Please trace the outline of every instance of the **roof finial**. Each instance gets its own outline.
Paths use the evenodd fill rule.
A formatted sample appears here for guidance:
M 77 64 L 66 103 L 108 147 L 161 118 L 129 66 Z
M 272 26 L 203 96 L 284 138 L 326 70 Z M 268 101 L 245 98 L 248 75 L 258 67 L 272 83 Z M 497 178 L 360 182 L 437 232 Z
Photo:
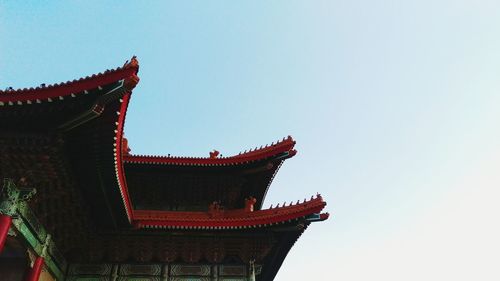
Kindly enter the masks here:
M 131 150 L 129 147 L 127 138 L 123 137 L 122 140 L 122 151 L 123 155 L 129 155 Z
M 130 60 L 130 62 L 127 60 L 124 65 L 124 67 L 138 67 L 139 63 L 136 56 L 134 55 Z
M 220 152 L 214 149 L 213 152 L 209 152 L 210 159 L 213 159 L 217 158 L 220 153 Z
M 245 211 L 249 212 L 253 212 L 254 210 L 254 205 L 257 201 L 256 198 L 252 197 L 250 197 L 245 199 Z

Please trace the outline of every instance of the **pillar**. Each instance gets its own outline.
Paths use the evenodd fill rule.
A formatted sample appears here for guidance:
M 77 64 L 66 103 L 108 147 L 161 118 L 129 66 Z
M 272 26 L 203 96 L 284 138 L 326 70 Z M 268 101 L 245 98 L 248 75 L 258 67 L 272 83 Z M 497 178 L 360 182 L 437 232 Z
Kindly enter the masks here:
M 28 200 L 36 193 L 36 189 L 22 188 L 17 188 L 11 179 L 4 179 L 3 187 L 0 194 L 0 253 L 3 250 L 10 227 L 12 223 L 12 217 L 16 214 L 19 203 Z
M 0 214 L 0 253 L 1 253 L 4 247 L 7 237 L 12 221 L 12 220 L 11 216 L 4 214 Z
M 38 281 L 44 264 L 44 258 L 39 256 L 38 256 L 35 261 L 32 268 L 31 269 L 26 277 L 25 281 Z
M 43 267 L 44 265 L 44 259 L 47 255 L 48 247 L 51 240 L 51 235 L 47 233 L 47 236 L 41 250 L 41 255 L 36 258 L 34 263 L 31 269 L 26 277 L 25 281 L 38 281 Z

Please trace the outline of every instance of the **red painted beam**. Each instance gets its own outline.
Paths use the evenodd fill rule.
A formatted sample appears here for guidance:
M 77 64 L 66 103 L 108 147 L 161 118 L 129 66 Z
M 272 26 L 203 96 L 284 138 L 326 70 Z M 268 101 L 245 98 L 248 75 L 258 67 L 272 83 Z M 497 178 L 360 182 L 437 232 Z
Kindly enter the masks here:
M 12 218 L 10 216 L 2 214 L 0 214 L 0 251 L 1 253 L 3 249 L 5 244 L 8 233 L 10 227 L 12 222 Z

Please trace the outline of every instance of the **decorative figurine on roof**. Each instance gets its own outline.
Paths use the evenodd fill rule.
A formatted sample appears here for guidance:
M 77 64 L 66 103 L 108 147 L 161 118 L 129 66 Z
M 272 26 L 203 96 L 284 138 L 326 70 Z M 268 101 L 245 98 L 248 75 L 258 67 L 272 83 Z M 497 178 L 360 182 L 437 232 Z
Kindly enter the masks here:
M 210 159 L 214 159 L 218 157 L 220 153 L 220 152 L 214 149 L 213 152 L 209 152 Z
M 257 201 L 256 198 L 252 197 L 249 197 L 245 199 L 245 211 L 248 212 L 253 212 L 254 210 L 254 206 Z
M 122 140 L 122 151 L 123 155 L 129 155 L 131 150 L 129 147 L 127 138 L 123 137 Z
M 221 206 L 220 202 L 216 201 L 214 201 L 210 204 L 208 209 L 210 213 L 218 212 L 223 210 L 222 206 Z

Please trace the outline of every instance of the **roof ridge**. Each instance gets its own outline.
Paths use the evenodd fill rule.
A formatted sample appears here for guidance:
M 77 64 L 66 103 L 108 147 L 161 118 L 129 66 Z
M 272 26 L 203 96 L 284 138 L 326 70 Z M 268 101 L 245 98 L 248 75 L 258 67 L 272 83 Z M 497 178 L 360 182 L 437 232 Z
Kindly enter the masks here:
M 89 90 L 110 83 L 108 80 L 116 79 L 116 81 L 123 79 L 128 80 L 133 80 L 127 85 L 131 89 L 137 84 L 138 80 L 137 74 L 139 69 L 139 63 L 136 57 L 134 55 L 130 60 L 130 62 L 127 60 L 123 66 L 112 69 L 108 69 L 102 72 L 85 76 L 80 78 L 47 85 L 43 83 L 39 86 L 35 87 L 14 89 L 8 86 L 5 90 L 0 90 L 0 102 L 11 101 L 19 101 L 41 99 L 59 97 L 70 95 L 74 95 L 85 90 Z M 111 79 L 103 79 L 108 77 Z
M 171 164 L 223 164 L 248 162 L 274 156 L 281 153 L 288 152 L 290 157 L 296 155 L 296 150 L 293 149 L 296 143 L 290 135 L 282 140 L 272 144 L 263 146 L 245 152 L 230 156 L 200 157 L 185 156 L 155 155 L 138 155 L 132 154 L 124 155 L 124 161 L 131 163 Z

